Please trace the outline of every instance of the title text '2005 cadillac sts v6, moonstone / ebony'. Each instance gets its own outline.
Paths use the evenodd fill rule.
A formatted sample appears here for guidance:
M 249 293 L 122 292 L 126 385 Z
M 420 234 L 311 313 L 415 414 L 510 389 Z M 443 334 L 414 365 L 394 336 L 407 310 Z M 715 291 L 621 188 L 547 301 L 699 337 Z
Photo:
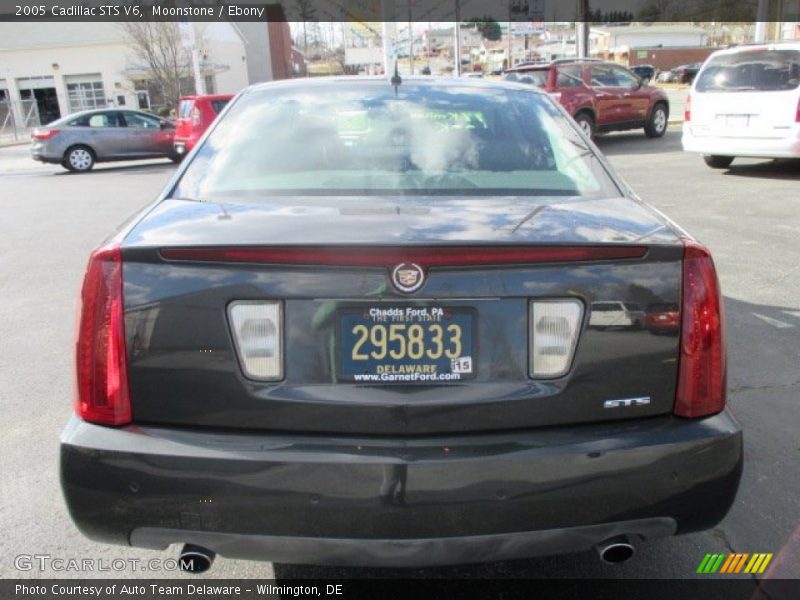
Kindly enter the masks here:
M 705 247 L 634 195 L 562 108 L 544 93 L 518 84 L 452 79 L 341 79 L 271 83 L 247 89 L 233 100 L 157 199 L 91 254 L 83 285 L 77 343 L 76 410 L 61 439 L 61 483 L 71 515 L 81 532 L 100 542 L 155 548 L 181 542 L 204 569 L 216 553 L 226 556 L 311 564 L 412 566 L 479 562 L 599 548 L 609 562 L 626 559 L 640 540 L 707 529 L 721 521 L 734 500 L 742 467 L 742 431 L 725 404 L 726 368 L 723 303 L 711 255 Z M 612 302 L 624 307 L 673 306 L 680 312 L 676 328 L 653 332 L 641 318 L 602 319 L 591 311 Z

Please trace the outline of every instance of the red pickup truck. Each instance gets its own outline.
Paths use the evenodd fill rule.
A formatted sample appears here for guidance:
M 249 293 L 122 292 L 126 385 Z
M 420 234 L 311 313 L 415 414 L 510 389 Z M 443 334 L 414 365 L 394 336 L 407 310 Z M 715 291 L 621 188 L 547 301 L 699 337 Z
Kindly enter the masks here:
M 595 60 L 556 61 L 548 64 L 525 64 L 506 70 L 504 79 L 537 86 L 552 94 L 571 114 L 587 135 L 592 136 L 596 133 L 643 128 L 648 137 L 662 137 L 666 131 L 669 114 L 669 103 L 666 94 L 660 89 L 647 85 L 636 75 L 620 65 Z

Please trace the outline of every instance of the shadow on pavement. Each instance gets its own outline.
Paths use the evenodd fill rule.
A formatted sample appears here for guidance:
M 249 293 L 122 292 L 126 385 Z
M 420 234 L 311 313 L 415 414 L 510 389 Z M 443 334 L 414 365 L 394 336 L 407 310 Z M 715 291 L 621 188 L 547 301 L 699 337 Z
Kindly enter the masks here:
M 98 175 L 106 173 L 131 174 L 136 174 L 145 171 L 167 171 L 175 168 L 176 166 L 172 161 L 168 161 L 151 162 L 131 164 L 121 163 L 98 163 L 91 171 L 80 173 L 64 170 L 52 173 L 53 175 L 60 176 L 87 176 Z
M 723 174 L 727 176 L 735 176 L 755 178 L 780 179 L 789 180 L 800 180 L 800 159 L 777 159 L 751 164 L 737 164 L 736 160 Z
M 605 155 L 610 156 L 635 154 L 639 155 L 646 154 L 659 154 L 669 152 L 682 152 L 681 141 L 681 130 L 675 127 L 671 127 L 662 138 L 649 138 L 639 129 L 628 132 L 607 134 L 596 137 L 595 143 Z

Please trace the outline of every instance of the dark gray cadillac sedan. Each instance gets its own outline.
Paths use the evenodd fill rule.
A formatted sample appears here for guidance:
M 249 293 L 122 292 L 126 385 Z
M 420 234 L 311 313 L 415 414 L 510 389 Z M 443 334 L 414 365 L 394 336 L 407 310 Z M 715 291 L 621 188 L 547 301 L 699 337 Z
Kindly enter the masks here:
M 83 534 L 108 543 L 157 548 L 182 542 L 193 570 L 208 568 L 214 555 L 317 564 L 408 566 L 480 562 L 597 548 L 607 562 L 625 560 L 641 540 L 708 529 L 723 518 L 734 500 L 742 467 L 742 435 L 727 407 L 723 301 L 711 255 L 684 231 L 634 196 L 555 100 L 527 86 L 459 79 L 359 79 L 281 81 L 243 91 L 187 159 L 158 199 L 92 253 L 83 284 L 78 337 L 76 409 L 61 439 L 61 483 L 71 515 Z M 645 306 L 674 305 L 673 328 L 645 328 Z

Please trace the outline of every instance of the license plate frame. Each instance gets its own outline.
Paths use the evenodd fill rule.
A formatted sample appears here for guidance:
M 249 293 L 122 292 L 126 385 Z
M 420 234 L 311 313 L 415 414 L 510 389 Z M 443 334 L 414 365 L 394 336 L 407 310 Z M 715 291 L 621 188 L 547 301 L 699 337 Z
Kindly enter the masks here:
M 477 312 L 475 307 L 434 305 L 375 305 L 337 309 L 336 325 L 335 355 L 338 365 L 338 380 L 343 382 L 388 385 L 395 384 L 408 385 L 421 384 L 425 385 L 455 383 L 476 378 L 477 374 Z M 409 329 L 412 325 L 421 325 L 424 330 L 422 358 L 407 357 L 398 359 L 387 354 L 381 358 L 375 358 L 371 351 L 381 349 L 373 345 L 370 338 L 372 325 L 381 325 L 385 327 L 384 335 L 388 336 L 391 324 L 404 326 L 394 330 L 408 341 Z M 437 324 L 442 327 L 444 350 L 454 352 L 456 348 L 447 328 L 452 324 L 460 327 L 461 351 L 456 359 L 446 355 L 432 359 L 429 350 L 436 354 L 433 338 L 437 332 L 428 328 Z M 357 361 L 353 359 L 353 345 L 364 333 L 354 334 L 353 327 L 357 324 L 364 325 L 369 330 L 366 341 L 358 351 L 365 350 L 369 358 Z M 396 341 L 390 342 L 387 337 L 387 350 L 393 349 L 399 354 L 400 344 Z

